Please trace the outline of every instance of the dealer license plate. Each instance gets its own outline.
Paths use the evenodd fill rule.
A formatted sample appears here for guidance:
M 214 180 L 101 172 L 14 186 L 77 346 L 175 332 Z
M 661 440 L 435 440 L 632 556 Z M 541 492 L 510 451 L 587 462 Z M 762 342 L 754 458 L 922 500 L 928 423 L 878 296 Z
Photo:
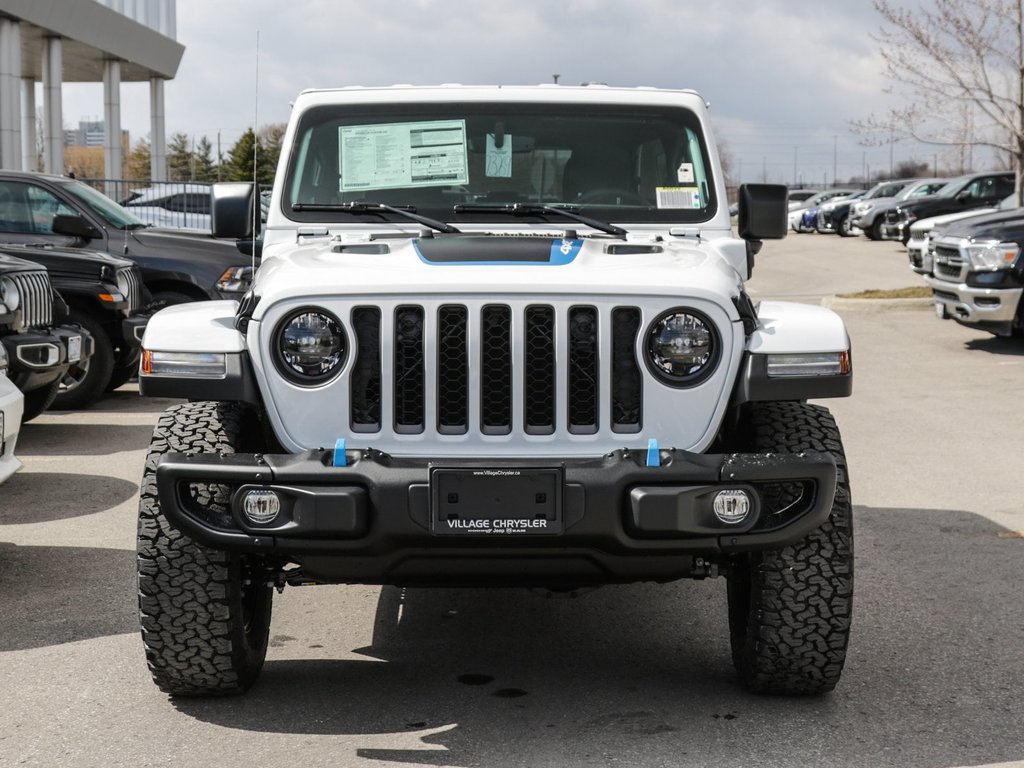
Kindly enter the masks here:
M 512 536 L 562 533 L 562 471 L 557 468 L 528 468 L 502 467 L 498 468 L 435 468 L 431 474 L 431 530 L 436 535 L 495 535 Z
M 80 361 L 82 354 L 82 336 L 73 336 L 68 338 L 67 345 L 67 349 L 68 361 L 73 363 Z

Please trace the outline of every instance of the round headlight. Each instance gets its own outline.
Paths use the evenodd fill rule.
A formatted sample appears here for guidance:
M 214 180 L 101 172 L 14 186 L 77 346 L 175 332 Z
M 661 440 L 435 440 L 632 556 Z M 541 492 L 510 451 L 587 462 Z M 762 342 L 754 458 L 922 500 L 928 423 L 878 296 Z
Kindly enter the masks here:
M 672 310 L 659 317 L 651 326 L 647 335 L 648 362 L 655 375 L 664 382 L 674 386 L 689 386 L 704 380 L 714 369 L 718 355 L 718 343 L 713 324 L 703 316 L 692 310 Z
M 323 311 L 308 308 L 291 313 L 279 324 L 275 337 L 275 357 L 280 371 L 292 381 L 304 385 L 312 385 L 325 382 L 339 371 L 344 361 L 346 352 L 346 338 L 340 322 L 333 316 Z
M 14 312 L 20 305 L 20 295 L 17 284 L 9 278 L 5 278 L 0 279 L 0 302 L 7 307 L 8 311 Z

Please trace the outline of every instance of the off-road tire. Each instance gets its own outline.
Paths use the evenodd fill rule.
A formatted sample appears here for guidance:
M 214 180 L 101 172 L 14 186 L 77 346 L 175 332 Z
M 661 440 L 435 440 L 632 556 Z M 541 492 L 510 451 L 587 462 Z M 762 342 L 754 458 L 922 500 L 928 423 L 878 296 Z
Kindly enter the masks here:
M 59 391 L 60 379 L 51 383 L 24 393 L 24 403 L 22 419 L 23 424 L 36 418 L 51 406 Z
M 842 675 L 851 624 L 853 581 L 852 509 L 846 463 L 839 432 L 830 413 L 823 407 L 794 402 L 753 403 L 745 415 L 741 441 L 751 451 L 793 453 L 808 451 L 830 452 L 839 468 L 837 488 L 829 518 L 805 539 L 781 549 L 739 556 L 731 565 L 727 576 L 730 632 L 733 660 L 742 683 L 751 691 L 778 694 L 819 694 L 833 690 Z
M 166 693 L 178 696 L 204 696 L 233 694 L 245 691 L 257 678 L 265 660 L 271 615 L 272 591 L 266 584 L 264 566 L 258 558 L 225 552 L 200 545 L 172 525 L 161 512 L 156 485 L 156 465 L 161 456 L 169 452 L 210 454 L 263 451 L 264 443 L 257 416 L 251 408 L 235 403 L 196 402 L 171 406 L 158 421 L 146 462 L 141 490 L 138 529 L 138 583 L 141 629 L 146 656 L 154 682 Z M 196 486 L 194 493 L 204 509 L 216 514 L 226 514 L 229 492 L 223 485 Z
M 92 336 L 94 343 L 94 353 L 78 363 L 73 363 L 63 378 L 54 402 L 55 407 L 62 410 L 75 410 L 91 404 L 106 390 L 114 367 L 114 352 L 111 340 L 102 324 L 91 315 L 78 309 L 71 308 L 69 322 L 82 328 Z

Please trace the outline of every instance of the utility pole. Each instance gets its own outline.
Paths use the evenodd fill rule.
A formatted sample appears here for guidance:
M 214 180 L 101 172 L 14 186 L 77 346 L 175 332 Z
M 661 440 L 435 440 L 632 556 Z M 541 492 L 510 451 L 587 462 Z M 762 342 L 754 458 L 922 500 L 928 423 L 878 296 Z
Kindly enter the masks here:
M 834 137 L 833 166 L 833 186 L 837 185 L 837 137 L 835 134 Z
M 559 74 L 553 74 L 552 76 L 554 84 L 558 84 L 560 76 L 562 76 Z
M 798 146 L 794 146 L 794 161 L 793 180 L 793 184 L 796 185 L 797 181 L 797 175 L 798 153 Z

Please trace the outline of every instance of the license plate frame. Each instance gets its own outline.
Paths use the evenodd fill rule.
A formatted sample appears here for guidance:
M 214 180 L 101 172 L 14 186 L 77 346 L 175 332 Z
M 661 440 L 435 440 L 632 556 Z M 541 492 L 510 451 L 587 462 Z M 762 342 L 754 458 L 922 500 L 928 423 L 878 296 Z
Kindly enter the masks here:
M 76 363 L 80 361 L 82 357 L 82 336 L 78 335 L 76 336 L 71 336 L 67 338 L 67 355 L 69 363 Z
M 480 535 L 493 536 L 524 536 L 560 534 L 563 529 L 563 470 L 559 467 L 503 467 L 453 467 L 434 468 L 430 473 L 431 531 L 434 535 L 455 536 Z

